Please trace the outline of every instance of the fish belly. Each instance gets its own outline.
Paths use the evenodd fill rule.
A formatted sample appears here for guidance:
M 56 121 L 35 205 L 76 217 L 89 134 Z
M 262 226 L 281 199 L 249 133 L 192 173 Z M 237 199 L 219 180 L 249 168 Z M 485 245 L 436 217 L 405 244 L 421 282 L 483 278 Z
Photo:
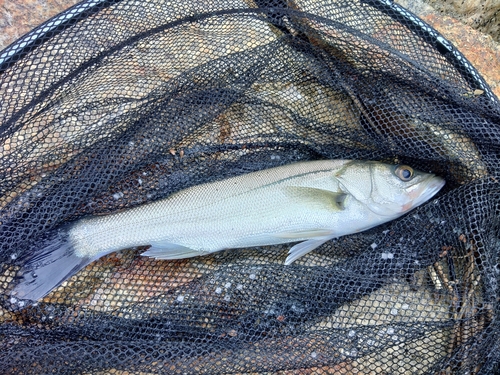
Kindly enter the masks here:
M 175 244 L 201 252 L 212 252 L 224 249 L 276 244 L 304 240 L 311 236 L 285 236 L 291 233 L 308 232 L 320 230 L 335 230 L 343 219 L 346 210 L 338 212 L 322 204 L 322 202 L 288 193 L 286 187 L 310 187 L 334 192 L 338 191 L 338 185 L 333 176 L 333 172 L 343 165 L 337 161 L 310 162 L 305 167 L 299 163 L 293 165 L 294 170 L 288 171 L 278 168 L 253 173 L 213 183 L 196 186 L 179 192 L 168 198 L 111 215 L 79 220 L 70 231 L 70 237 L 77 255 L 94 257 L 104 253 L 137 246 L 143 246 L 156 243 Z
M 224 249 L 276 244 L 302 240 L 307 237 L 296 237 L 291 240 L 279 235 L 283 233 L 294 233 L 334 227 L 335 221 L 330 212 L 294 202 L 283 194 L 259 191 L 259 194 L 246 194 L 208 205 L 191 209 L 175 210 L 177 203 L 166 201 L 160 205 L 116 214 L 108 217 L 99 217 L 80 222 L 72 229 L 73 241 L 76 253 L 80 256 L 95 256 L 103 252 L 108 252 L 136 246 L 142 246 L 156 243 L 175 244 L 201 252 L 212 252 Z

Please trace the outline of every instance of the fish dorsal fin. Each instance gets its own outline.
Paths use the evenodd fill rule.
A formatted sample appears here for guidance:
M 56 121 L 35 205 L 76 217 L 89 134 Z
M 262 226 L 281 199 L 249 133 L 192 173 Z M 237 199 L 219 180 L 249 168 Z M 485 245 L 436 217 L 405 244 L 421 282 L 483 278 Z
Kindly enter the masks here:
M 347 194 L 343 192 L 337 192 L 316 188 L 297 186 L 289 186 L 285 187 L 285 191 L 295 199 L 302 201 L 309 204 L 319 205 L 323 208 L 330 209 L 337 211 L 341 211 L 345 209 L 345 201 L 347 197 Z

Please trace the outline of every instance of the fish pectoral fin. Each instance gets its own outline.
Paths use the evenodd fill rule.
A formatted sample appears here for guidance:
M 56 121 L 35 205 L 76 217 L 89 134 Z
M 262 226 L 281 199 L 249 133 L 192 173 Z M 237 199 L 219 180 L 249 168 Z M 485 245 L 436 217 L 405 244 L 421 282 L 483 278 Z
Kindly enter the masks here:
M 165 241 L 159 241 L 157 242 L 152 242 L 150 248 L 146 251 L 141 254 L 142 256 L 146 256 L 158 259 L 170 260 L 177 259 L 183 259 L 198 256 L 205 254 L 205 252 L 194 250 L 190 248 L 180 245 L 172 243 Z
M 315 239 L 319 237 L 323 237 L 330 236 L 333 234 L 331 230 L 323 229 L 316 229 L 312 230 L 308 230 L 291 232 L 283 232 L 275 234 L 273 235 L 278 238 L 289 239 L 303 239 L 308 238 Z
M 319 205 L 324 208 L 329 208 L 336 211 L 341 211 L 345 209 L 345 201 L 348 195 L 342 191 L 337 192 L 316 188 L 297 186 L 287 186 L 285 189 L 287 193 L 291 195 L 295 199 L 310 204 Z
M 289 250 L 289 254 L 285 261 L 285 265 L 288 265 L 304 255 L 310 252 L 334 237 L 330 236 L 331 237 L 325 237 L 310 239 L 295 245 Z

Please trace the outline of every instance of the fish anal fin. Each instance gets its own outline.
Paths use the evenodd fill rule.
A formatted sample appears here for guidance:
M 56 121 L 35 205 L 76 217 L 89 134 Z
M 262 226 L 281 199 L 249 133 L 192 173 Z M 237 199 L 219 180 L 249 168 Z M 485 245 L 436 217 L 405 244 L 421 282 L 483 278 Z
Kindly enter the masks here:
M 290 248 L 288 256 L 285 261 L 285 265 L 289 265 L 299 258 L 315 249 L 326 242 L 335 237 L 324 237 L 320 238 L 316 238 L 307 240 L 303 242 L 297 244 Z
M 151 257 L 157 259 L 161 259 L 168 260 L 189 258 L 202 255 L 206 253 L 202 251 L 192 249 L 188 247 L 166 241 L 159 241 L 157 242 L 152 242 L 150 248 L 140 255 Z
M 293 198 L 306 203 L 311 204 L 319 205 L 323 208 L 331 209 L 337 211 L 341 211 L 345 209 L 345 201 L 348 195 L 345 193 L 340 191 L 338 192 L 317 188 L 306 187 L 298 186 L 289 186 L 285 188 L 288 194 L 290 194 Z

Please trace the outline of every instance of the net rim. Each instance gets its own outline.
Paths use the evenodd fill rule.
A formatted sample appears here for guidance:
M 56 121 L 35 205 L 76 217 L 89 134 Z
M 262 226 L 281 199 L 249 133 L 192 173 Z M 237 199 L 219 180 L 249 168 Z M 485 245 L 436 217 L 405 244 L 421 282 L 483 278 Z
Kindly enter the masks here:
M 500 105 L 500 101 L 492 91 L 488 84 L 481 75 L 461 52 L 447 39 L 433 27 L 408 10 L 391 0 L 359 0 L 363 3 L 382 12 L 404 26 L 411 29 L 419 37 L 432 41 L 437 51 L 449 61 L 474 89 L 480 89 L 493 104 Z M 16 62 L 20 60 L 32 50 L 53 36 L 58 34 L 74 24 L 108 7 L 123 1 L 124 0 L 85 0 L 54 16 L 15 41 L 0 52 L 0 75 Z

